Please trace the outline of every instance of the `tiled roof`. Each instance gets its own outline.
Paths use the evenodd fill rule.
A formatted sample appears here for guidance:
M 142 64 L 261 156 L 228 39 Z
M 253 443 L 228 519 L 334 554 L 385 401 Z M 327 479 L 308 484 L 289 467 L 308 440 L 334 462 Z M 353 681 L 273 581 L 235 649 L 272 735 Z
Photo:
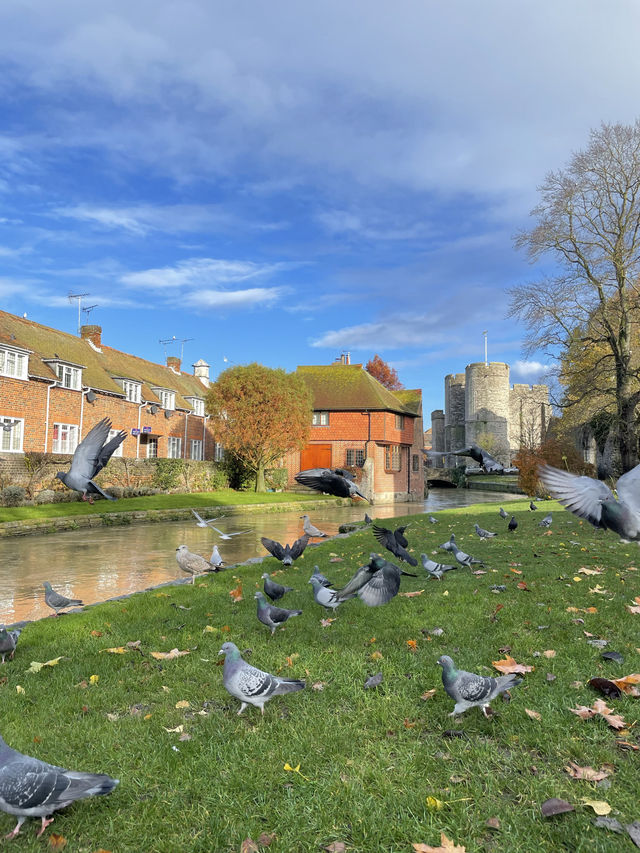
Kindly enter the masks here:
M 358 364 L 332 364 L 313 366 L 298 366 L 296 371 L 311 389 L 314 397 L 314 409 L 319 410 L 345 411 L 354 410 L 384 410 L 404 414 L 416 415 L 420 410 L 416 408 L 414 396 L 407 403 L 397 396 L 398 392 L 391 392 Z M 421 392 L 402 392 L 415 395 Z
M 125 396 L 122 387 L 113 377 L 127 378 L 141 383 L 142 400 L 160 404 L 159 398 L 150 388 L 155 387 L 176 391 L 175 408 L 191 410 L 192 406 L 185 397 L 205 397 L 206 389 L 199 379 L 191 374 L 182 372 L 178 373 L 166 366 L 157 364 L 101 344 L 99 353 L 87 340 L 65 332 L 47 327 L 24 318 L 0 311 L 0 344 L 5 343 L 9 346 L 23 347 L 32 351 L 29 357 L 29 375 L 50 381 L 57 378 L 52 365 L 45 363 L 44 359 L 57 359 L 66 363 L 83 365 L 82 378 L 83 386 L 118 395 Z
M 421 389 L 401 389 L 392 392 L 405 407 L 405 408 L 420 416 L 422 409 L 422 393 Z

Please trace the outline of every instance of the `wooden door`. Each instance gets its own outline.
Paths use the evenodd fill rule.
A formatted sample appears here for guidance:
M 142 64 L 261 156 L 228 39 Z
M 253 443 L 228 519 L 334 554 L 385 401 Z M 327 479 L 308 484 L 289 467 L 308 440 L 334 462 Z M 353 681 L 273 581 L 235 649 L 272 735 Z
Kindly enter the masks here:
M 301 452 L 300 463 L 301 470 L 305 470 L 315 468 L 330 468 L 332 460 L 332 448 L 331 444 L 314 444 L 306 446 Z

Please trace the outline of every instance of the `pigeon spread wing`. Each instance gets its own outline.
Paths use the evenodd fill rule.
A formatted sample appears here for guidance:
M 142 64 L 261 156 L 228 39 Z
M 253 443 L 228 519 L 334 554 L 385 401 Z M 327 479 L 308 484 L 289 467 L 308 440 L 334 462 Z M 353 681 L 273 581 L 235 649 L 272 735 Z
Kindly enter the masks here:
M 616 483 L 616 489 L 618 494 L 619 500 L 625 504 L 635 515 L 640 514 L 640 464 L 621 476 Z
M 90 480 L 94 475 L 103 446 L 108 437 L 111 422 L 108 418 L 104 418 L 94 426 L 80 443 L 74 452 L 69 474 Z
M 290 557 L 294 560 L 301 556 L 305 549 L 309 541 L 309 536 L 305 534 L 294 542 L 290 549 Z
M 267 551 L 278 560 L 282 560 L 285 556 L 285 552 L 283 546 L 278 542 L 269 539 L 265 537 L 261 537 L 261 542 Z
M 391 530 L 377 525 L 373 525 L 372 530 L 376 539 L 377 539 L 380 544 L 388 550 L 392 550 L 396 544 L 396 540 Z
M 602 510 L 601 501 L 611 499 L 613 495 L 609 488 L 602 482 L 586 476 L 579 476 L 548 466 L 541 466 L 539 473 L 540 479 L 551 494 L 572 513 L 588 521 L 596 527 L 602 527 Z
M 379 606 L 388 602 L 398 593 L 400 586 L 400 570 L 392 564 L 387 564 L 384 568 L 375 573 L 363 587 L 359 589 L 357 595 L 363 602 L 369 606 Z
M 99 452 L 96 464 L 92 475 L 92 479 L 103 469 L 115 451 L 119 446 L 127 437 L 127 431 L 121 431 L 109 441 L 103 445 Z

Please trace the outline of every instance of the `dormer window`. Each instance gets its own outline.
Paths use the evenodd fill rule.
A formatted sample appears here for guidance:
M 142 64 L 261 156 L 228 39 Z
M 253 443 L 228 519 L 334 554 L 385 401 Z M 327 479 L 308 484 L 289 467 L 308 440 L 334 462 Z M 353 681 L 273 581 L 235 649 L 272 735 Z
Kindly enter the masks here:
M 26 380 L 28 379 L 28 351 L 1 346 L 0 349 L 0 374 L 9 377 Z
M 123 380 L 123 388 L 125 395 L 127 401 L 138 404 L 141 402 L 141 383 L 127 380 Z
M 193 413 L 197 416 L 203 417 L 205 414 L 205 404 L 203 399 L 195 397 L 185 397 L 190 403 L 193 409 Z
M 62 387 L 74 390 L 80 390 L 81 384 L 81 368 L 59 362 L 54 365 L 54 370 L 60 381 Z
M 167 389 L 157 388 L 153 388 L 154 393 L 156 394 L 160 401 L 160 405 L 166 410 L 175 410 L 175 392 Z

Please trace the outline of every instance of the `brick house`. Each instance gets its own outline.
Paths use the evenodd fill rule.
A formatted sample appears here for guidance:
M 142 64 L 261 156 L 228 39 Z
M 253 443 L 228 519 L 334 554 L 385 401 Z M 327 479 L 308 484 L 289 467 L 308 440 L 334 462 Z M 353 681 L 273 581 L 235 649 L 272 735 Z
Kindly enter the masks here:
M 289 475 L 289 486 L 295 486 L 294 476 L 300 469 L 345 467 L 358 469 L 356 478 L 366 493 L 377 503 L 420 500 L 425 496 L 422 457 L 423 435 L 421 390 L 390 391 L 358 364 L 350 364 L 347 355 L 341 360 L 330 365 L 299 366 L 296 371 L 312 390 L 314 411 L 309 442 L 302 451 L 288 454 L 284 459 Z
M 114 349 L 101 342 L 101 327 L 93 325 L 82 326 L 79 337 L 0 311 L 0 426 L 12 424 L 9 429 L 0 429 L 0 457 L 5 459 L 29 451 L 71 454 L 83 436 L 104 416 L 111 418 L 114 431 L 126 430 L 127 437 L 115 455 L 136 458 L 167 457 L 199 460 L 215 458 L 216 446 L 205 416 L 205 396 L 209 381 L 209 367 L 202 359 L 194 365 L 194 375 L 182 372 L 179 358 L 169 357 L 165 366 Z

